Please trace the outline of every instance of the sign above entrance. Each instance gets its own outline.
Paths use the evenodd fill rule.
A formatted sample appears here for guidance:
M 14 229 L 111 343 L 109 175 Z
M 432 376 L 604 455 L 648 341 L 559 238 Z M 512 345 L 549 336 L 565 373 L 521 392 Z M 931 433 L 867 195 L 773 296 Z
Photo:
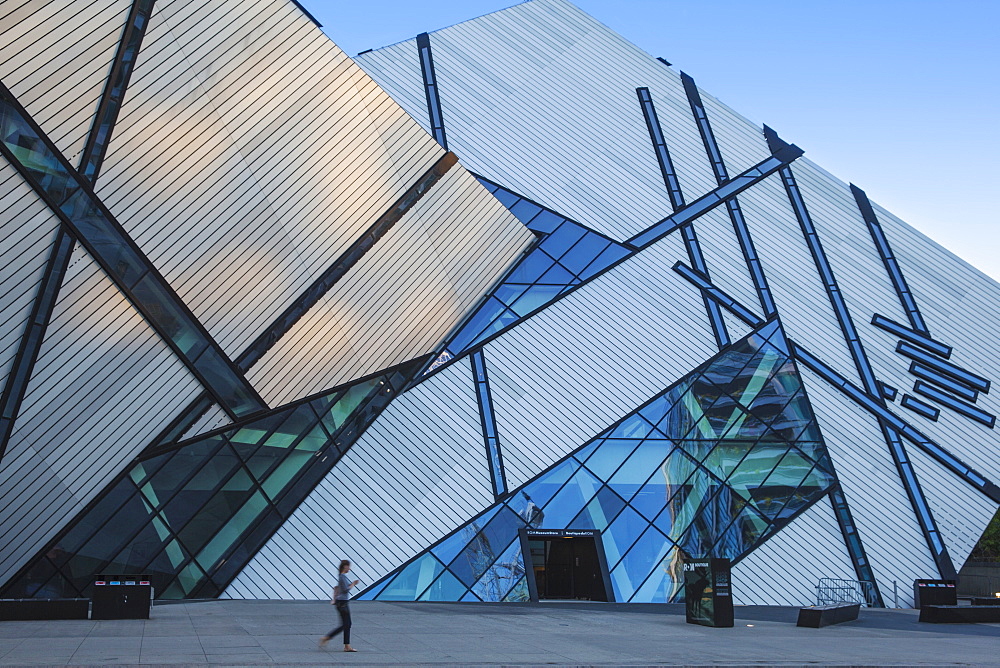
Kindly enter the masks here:
M 601 533 L 597 530 L 591 529 L 576 530 L 572 529 L 555 530 L 540 529 L 526 529 L 526 533 L 529 538 L 561 538 L 584 537 L 592 537 Z

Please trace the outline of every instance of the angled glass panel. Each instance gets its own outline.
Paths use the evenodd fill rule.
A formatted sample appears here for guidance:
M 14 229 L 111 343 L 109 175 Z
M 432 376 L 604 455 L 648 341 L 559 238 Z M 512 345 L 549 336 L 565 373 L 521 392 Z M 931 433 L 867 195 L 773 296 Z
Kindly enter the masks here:
M 584 509 L 570 522 L 569 527 L 576 529 L 596 529 L 602 531 L 607 528 L 610 523 L 625 506 L 625 502 L 608 487 L 603 487 Z
M 649 526 L 649 522 L 627 505 L 612 523 L 602 536 L 608 565 L 613 568 L 627 552 L 634 542 Z
M 471 589 L 482 601 L 497 602 L 502 601 L 518 581 L 525 576 L 525 568 L 521 552 L 520 541 L 516 538 L 486 571 Z
M 376 600 L 391 601 L 414 601 L 425 591 L 444 570 L 444 566 L 430 554 L 426 553 L 406 566 L 376 597 Z
M 555 496 L 544 506 L 544 527 L 556 529 L 568 528 L 572 519 L 585 507 L 596 494 L 601 487 L 601 481 L 585 468 L 580 467 Z
M 649 440 L 642 442 L 610 479 L 609 486 L 626 501 L 630 501 L 670 453 L 673 447 L 672 442 L 665 440 Z
M 599 529 L 617 600 L 659 602 L 681 599 L 680 551 L 695 557 L 718 556 L 740 559 L 796 513 L 829 492 L 836 482 L 794 365 L 769 342 L 781 332 L 767 323 L 771 335 L 751 334 L 654 398 L 493 507 L 498 514 L 487 524 L 473 522 L 432 550 L 457 555 L 449 567 L 462 586 L 480 588 L 462 596 L 462 600 L 521 600 L 484 588 L 489 569 L 504 560 L 496 546 L 519 552 L 516 527 Z M 807 440 L 791 438 L 796 434 L 809 436 Z
M 673 543 L 654 527 L 647 525 L 647 529 L 634 544 L 622 560 L 611 572 L 611 578 L 616 595 L 616 600 L 625 601 L 631 601 L 636 591 L 649 576 L 655 567 L 659 565 L 670 550 L 674 547 Z
M 595 234 L 586 234 L 559 259 L 559 263 L 573 275 L 578 276 L 607 248 L 611 245 L 609 241 Z
M 559 490 L 576 470 L 577 466 L 575 460 L 569 459 L 557 465 L 513 494 L 508 501 L 509 507 L 529 525 L 538 527 L 545 523 L 545 515 L 542 509 Z
M 530 600 L 530 596 L 526 578 L 522 577 L 514 586 L 508 594 L 503 599 L 504 602 L 527 602 Z
M 526 524 L 523 520 L 508 508 L 503 508 L 493 518 L 470 542 L 448 567 L 467 586 L 473 586 L 500 555 L 518 536 L 518 529 Z
M 613 244 L 607 248 L 579 274 L 580 281 L 583 281 L 588 279 L 624 258 L 628 256 L 633 252 L 623 246 Z
M 562 225 L 552 233 L 545 237 L 540 246 L 548 255 L 558 260 L 579 241 L 588 234 L 587 230 L 571 222 L 567 222 Z M 603 248 L 595 250 L 594 257 L 596 257 Z
M 449 571 L 445 570 L 441 574 L 434 582 L 418 599 L 422 601 L 458 601 L 470 590 L 462 583 Z
M 642 603 L 669 603 L 683 597 L 684 578 L 683 573 L 683 553 L 675 546 L 670 546 L 661 560 L 652 570 L 649 576 L 632 597 L 631 602 Z
M 444 564 L 450 564 L 454 559 L 495 515 L 502 506 L 495 506 L 452 535 L 431 548 L 431 552 Z
M 522 317 L 527 316 L 536 309 L 550 302 L 559 294 L 562 289 L 562 284 L 555 285 L 533 285 L 528 288 L 521 297 L 516 300 L 511 306 L 511 309 L 518 315 Z

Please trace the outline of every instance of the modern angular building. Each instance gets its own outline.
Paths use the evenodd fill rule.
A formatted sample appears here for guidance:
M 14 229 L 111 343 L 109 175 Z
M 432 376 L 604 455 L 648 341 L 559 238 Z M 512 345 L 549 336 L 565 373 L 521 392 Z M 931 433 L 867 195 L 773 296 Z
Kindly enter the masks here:
M 683 559 L 716 555 L 733 559 L 733 591 L 739 603 L 807 604 L 821 578 L 855 581 L 872 605 L 908 603 L 913 579 L 954 577 L 1000 504 L 1000 440 L 996 432 L 1000 286 L 814 164 L 771 128 L 755 126 L 697 87 L 693 78 L 637 48 L 564 0 L 535 0 L 350 59 L 291 0 L 102 0 L 87 4 L 12 0 L 0 6 L 0 274 L 0 597 L 86 596 L 95 574 L 149 574 L 161 598 L 323 599 L 341 558 L 351 559 L 367 600 L 512 601 L 553 598 L 656 602 L 680 601 Z

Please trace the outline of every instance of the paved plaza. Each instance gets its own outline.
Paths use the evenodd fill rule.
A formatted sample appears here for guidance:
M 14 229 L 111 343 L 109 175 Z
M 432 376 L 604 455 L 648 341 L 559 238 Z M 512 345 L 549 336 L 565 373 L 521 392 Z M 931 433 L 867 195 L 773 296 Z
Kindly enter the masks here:
M 727 630 L 686 625 L 682 606 L 594 604 L 448 604 L 361 602 L 353 603 L 355 655 L 343 653 L 336 639 L 323 651 L 316 646 L 320 636 L 337 622 L 334 608 L 324 603 L 228 601 L 210 601 L 155 605 L 150 621 L 29 621 L 0 623 L 0 664 L 94 666 L 121 665 L 573 665 L 784 665 L 1000 665 L 1000 625 L 931 625 L 918 623 L 916 611 L 863 610 L 858 622 L 816 630 L 795 627 L 795 608 L 737 607 L 737 627 Z

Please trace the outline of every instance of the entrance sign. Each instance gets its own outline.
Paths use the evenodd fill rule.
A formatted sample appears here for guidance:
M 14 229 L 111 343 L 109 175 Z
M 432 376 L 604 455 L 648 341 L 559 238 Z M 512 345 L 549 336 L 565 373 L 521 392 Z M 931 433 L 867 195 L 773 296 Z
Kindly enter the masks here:
M 687 559 L 683 566 L 685 590 L 686 620 L 688 623 L 716 627 L 734 627 L 734 617 L 731 587 L 731 560 L 722 558 Z

